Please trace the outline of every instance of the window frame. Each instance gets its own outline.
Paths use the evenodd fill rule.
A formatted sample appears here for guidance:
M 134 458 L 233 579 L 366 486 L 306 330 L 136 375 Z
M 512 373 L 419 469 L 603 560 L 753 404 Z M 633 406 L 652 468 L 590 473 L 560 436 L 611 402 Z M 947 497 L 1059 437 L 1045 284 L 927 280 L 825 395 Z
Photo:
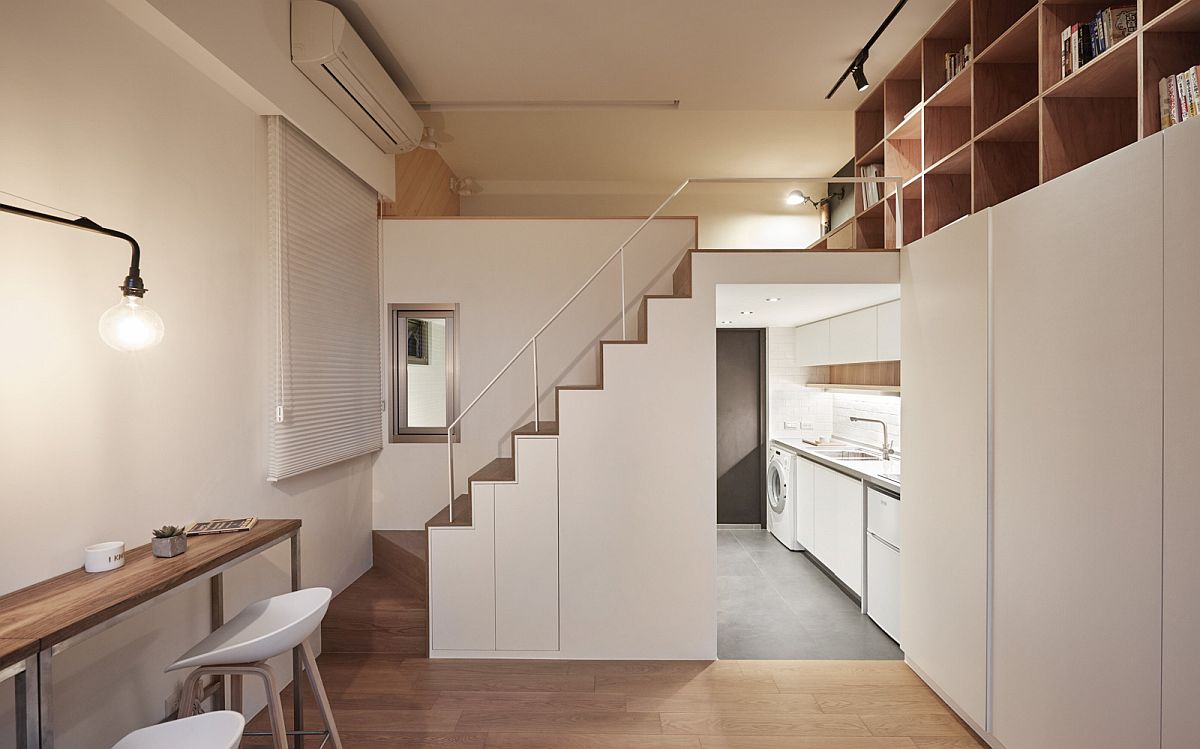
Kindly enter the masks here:
M 441 318 L 447 320 L 446 371 L 446 424 L 450 423 L 459 413 L 459 346 L 458 341 L 459 305 L 455 303 L 410 304 L 389 303 L 387 328 L 390 367 L 388 429 L 389 443 L 419 443 L 446 442 L 447 427 L 407 427 L 407 319 L 412 318 Z M 454 428 L 453 442 L 461 441 L 461 424 Z

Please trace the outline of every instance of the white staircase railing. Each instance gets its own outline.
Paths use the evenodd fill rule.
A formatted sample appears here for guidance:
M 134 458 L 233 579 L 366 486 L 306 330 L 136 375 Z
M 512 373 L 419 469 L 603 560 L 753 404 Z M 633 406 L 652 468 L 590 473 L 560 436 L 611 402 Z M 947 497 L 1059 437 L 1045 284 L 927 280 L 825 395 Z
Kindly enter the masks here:
M 453 522 L 455 497 L 453 439 L 455 430 L 464 418 L 526 351 L 532 350 L 533 364 L 533 406 L 535 431 L 540 430 L 540 387 L 537 362 L 537 339 L 616 259 L 619 265 L 620 309 L 622 340 L 627 340 L 624 251 L 663 210 L 691 184 L 730 184 L 819 182 L 845 184 L 865 184 L 869 183 L 896 184 L 896 249 L 904 247 L 904 220 L 903 178 L 895 177 L 773 177 L 768 178 L 689 178 L 680 183 L 592 274 L 524 344 L 447 427 L 449 510 L 449 520 Z M 885 195 L 879 201 L 886 200 L 891 195 Z

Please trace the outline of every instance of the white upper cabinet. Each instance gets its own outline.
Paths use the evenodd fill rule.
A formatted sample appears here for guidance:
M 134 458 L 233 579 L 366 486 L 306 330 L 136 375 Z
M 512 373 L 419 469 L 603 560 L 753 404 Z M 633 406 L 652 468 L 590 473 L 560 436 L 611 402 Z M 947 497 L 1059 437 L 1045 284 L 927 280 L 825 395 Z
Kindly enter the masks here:
M 829 364 L 840 364 L 875 361 L 877 356 L 877 313 L 874 307 L 835 317 L 830 320 L 830 353 Z
M 877 306 L 877 350 L 876 361 L 892 361 L 901 359 L 900 314 L 900 300 Z
M 797 366 L 815 366 L 828 364 L 830 354 L 830 320 L 823 320 L 795 328 L 795 360 Z

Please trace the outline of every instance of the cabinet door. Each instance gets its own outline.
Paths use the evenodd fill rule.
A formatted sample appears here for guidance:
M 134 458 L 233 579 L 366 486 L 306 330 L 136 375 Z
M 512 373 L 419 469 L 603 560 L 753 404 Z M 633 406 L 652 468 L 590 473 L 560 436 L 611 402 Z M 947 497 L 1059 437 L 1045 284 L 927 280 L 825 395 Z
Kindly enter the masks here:
M 824 320 L 795 328 L 795 362 L 797 366 L 816 366 L 830 363 L 830 320 Z
M 900 333 L 901 315 L 901 302 L 898 300 L 877 306 L 877 361 L 892 361 L 901 359 L 901 337 Z
M 829 336 L 830 340 L 830 363 L 838 364 L 875 361 L 877 356 L 877 313 L 874 307 L 835 317 L 830 320 Z
M 557 439 L 517 439 L 519 483 L 495 485 L 495 577 L 496 599 L 496 649 L 501 650 L 559 650 L 558 488 Z
M 793 490 L 795 501 L 798 543 L 805 549 L 812 552 L 814 540 L 815 504 L 815 464 L 802 457 L 797 457 L 794 462 L 793 485 Z
M 835 474 L 838 480 L 836 484 L 837 500 L 837 513 L 838 577 L 857 594 L 862 595 L 864 540 L 864 513 L 863 482 L 840 474 Z
M 868 535 L 866 540 L 867 548 L 867 614 L 890 636 L 900 643 L 900 614 L 901 598 L 900 565 L 901 553 L 892 548 L 873 535 Z
M 1195 535 L 1200 525 L 1200 500 L 1194 467 L 1200 448 L 1200 440 L 1195 419 L 1200 412 L 1200 390 L 1196 386 L 1196 374 L 1200 369 L 1200 346 L 1196 345 L 1200 323 L 1200 255 L 1196 236 L 1195 196 L 1200 193 L 1200 174 L 1195 167 L 1200 161 L 1200 122 L 1189 122 L 1164 132 L 1165 176 L 1165 304 L 1164 401 L 1166 405 L 1164 428 L 1164 515 L 1163 568 L 1164 572 L 1163 687 L 1163 749 L 1180 749 L 1194 745 L 1200 733 L 1200 679 L 1200 651 L 1195 642 L 1200 625 L 1200 542 Z
M 988 211 L 967 217 L 903 248 L 901 257 L 902 328 L 905 344 L 901 421 L 904 427 L 903 462 L 902 626 L 905 655 L 980 728 L 985 724 L 987 679 L 988 504 L 987 500 L 988 384 Z M 947 459 L 947 446 L 953 446 L 953 459 Z
M 431 647 L 436 650 L 494 650 L 496 646 L 496 607 L 494 520 L 495 495 L 494 486 L 485 484 L 475 486 L 472 504 L 473 527 L 438 527 L 429 529 L 430 558 L 429 621 L 431 633 Z
M 814 534 L 812 552 L 820 562 L 836 574 L 838 561 L 836 553 L 837 547 L 837 485 L 836 480 L 839 474 L 823 466 L 814 464 Z
M 1159 746 L 1162 676 L 1163 488 L 1163 143 L 1160 135 L 1143 140 L 992 208 L 994 508 L 993 734 L 1007 747 L 1087 747 L 1097 749 Z M 1194 217 L 1194 194 L 1181 210 Z

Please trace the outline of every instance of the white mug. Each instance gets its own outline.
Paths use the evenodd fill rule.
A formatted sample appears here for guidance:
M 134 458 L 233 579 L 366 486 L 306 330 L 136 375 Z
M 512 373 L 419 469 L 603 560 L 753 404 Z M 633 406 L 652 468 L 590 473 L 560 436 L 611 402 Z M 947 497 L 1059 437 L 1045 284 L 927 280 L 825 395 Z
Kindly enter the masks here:
M 108 571 L 122 567 L 125 562 L 125 542 L 112 541 L 88 546 L 84 548 L 84 571 L 91 573 Z

